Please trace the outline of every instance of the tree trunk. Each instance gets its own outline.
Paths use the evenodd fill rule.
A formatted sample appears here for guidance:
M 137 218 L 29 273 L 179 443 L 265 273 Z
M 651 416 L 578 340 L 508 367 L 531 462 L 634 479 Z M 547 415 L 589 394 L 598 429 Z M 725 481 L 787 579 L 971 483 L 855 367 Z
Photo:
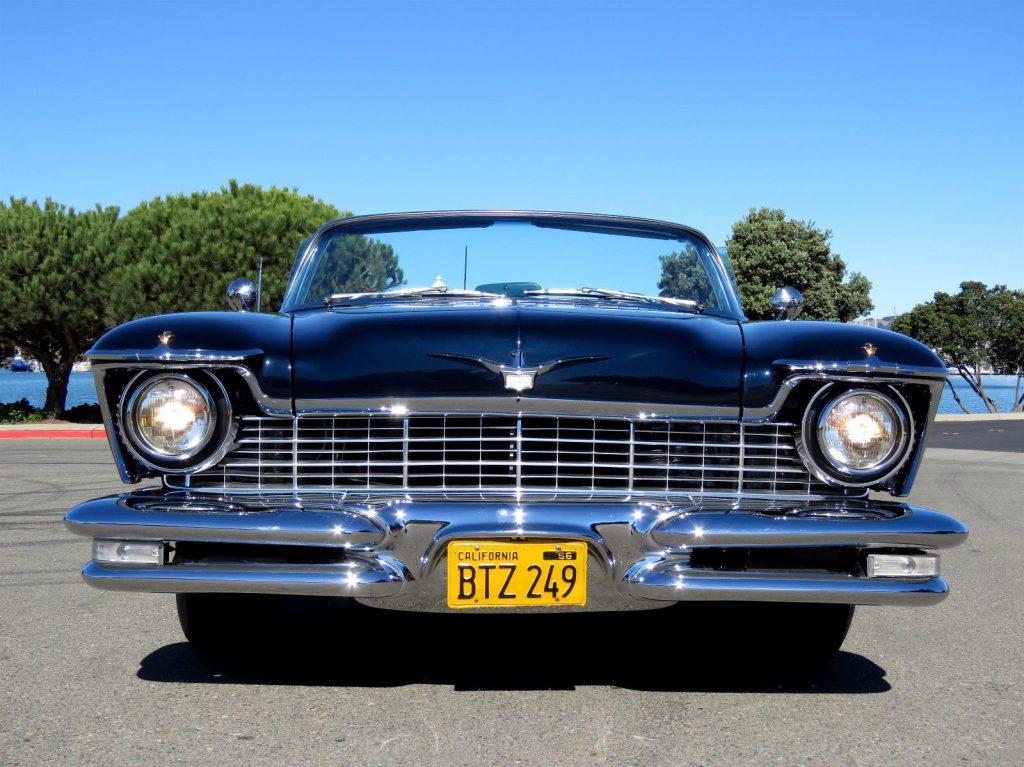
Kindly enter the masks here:
M 998 412 L 998 406 L 990 399 L 985 391 L 979 364 L 975 363 L 971 366 L 964 365 L 963 363 L 957 363 L 958 371 L 960 375 L 969 385 L 974 392 L 981 400 L 988 412 L 993 413 Z
M 58 419 L 64 414 L 70 376 L 74 362 L 73 356 L 69 354 L 59 360 L 40 360 L 47 377 L 47 386 L 45 402 L 43 407 L 44 417 Z
M 970 373 L 970 369 L 959 365 L 957 367 L 959 374 L 978 398 L 985 404 L 984 399 L 979 391 L 977 386 Z
M 1021 395 L 1022 379 L 1024 379 L 1024 369 L 1019 369 L 1017 373 L 1016 380 L 1013 411 L 1016 412 L 1021 412 L 1024 408 L 1024 396 Z
M 984 386 L 983 375 L 977 367 L 975 371 L 977 383 L 977 389 L 986 407 L 990 413 L 996 413 L 1000 411 L 998 404 L 989 397 Z
M 969 414 L 972 412 L 963 402 L 960 397 L 955 388 L 951 382 L 947 380 L 946 384 L 949 388 L 952 396 L 954 400 L 959 406 L 963 411 L 964 413 Z

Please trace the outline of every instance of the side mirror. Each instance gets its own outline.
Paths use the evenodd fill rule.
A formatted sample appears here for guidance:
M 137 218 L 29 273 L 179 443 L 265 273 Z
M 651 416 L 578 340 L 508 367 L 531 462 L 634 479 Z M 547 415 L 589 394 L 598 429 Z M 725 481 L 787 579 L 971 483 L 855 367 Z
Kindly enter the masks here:
M 237 278 L 230 283 L 227 289 L 227 298 L 229 306 L 234 310 L 243 312 L 252 311 L 256 307 L 258 299 L 258 290 L 252 281 L 247 278 Z
M 774 294 L 771 300 L 771 307 L 775 315 L 777 320 L 794 320 L 801 314 L 804 304 L 804 298 L 800 291 L 790 285 L 777 290 Z

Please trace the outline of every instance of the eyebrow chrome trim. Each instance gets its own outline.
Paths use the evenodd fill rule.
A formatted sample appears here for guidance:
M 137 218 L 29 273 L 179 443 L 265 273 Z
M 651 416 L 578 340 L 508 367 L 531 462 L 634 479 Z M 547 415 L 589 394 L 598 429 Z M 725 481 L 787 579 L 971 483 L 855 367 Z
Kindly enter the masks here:
M 215 350 L 193 349 L 195 350 L 173 352 L 169 351 L 161 352 L 157 350 L 148 351 L 132 350 L 116 350 L 93 352 L 86 352 L 86 356 L 94 366 L 120 362 L 161 363 L 174 363 L 239 362 L 260 356 L 265 353 L 263 349 L 253 349 L 227 352 Z M 162 346 L 156 349 L 166 348 Z
M 238 373 L 249 390 L 258 408 L 267 415 L 284 416 L 292 415 L 292 398 L 277 398 L 266 395 L 261 389 L 253 371 L 245 365 L 227 361 L 223 358 L 212 360 L 198 360 L 192 357 L 185 357 L 181 359 L 168 360 L 161 358 L 139 359 L 141 361 L 93 362 L 92 369 L 98 386 L 102 392 L 102 374 L 111 369 L 137 369 L 141 370 L 164 369 L 169 371 L 195 369 L 209 370 L 228 369 Z
M 853 383 L 915 383 L 930 386 L 932 397 L 932 408 L 928 418 L 930 423 L 938 407 L 938 399 L 946 382 L 945 371 L 937 372 L 937 368 L 900 368 L 900 374 L 866 375 L 859 374 L 864 368 L 863 361 L 851 364 L 833 363 L 826 366 L 820 363 L 806 363 L 792 364 L 784 361 L 777 364 L 786 365 L 796 372 L 784 379 L 772 401 L 768 405 L 760 407 L 743 407 L 743 418 L 745 422 L 759 422 L 773 419 L 781 410 L 792 391 L 800 383 L 807 380 L 848 382 Z

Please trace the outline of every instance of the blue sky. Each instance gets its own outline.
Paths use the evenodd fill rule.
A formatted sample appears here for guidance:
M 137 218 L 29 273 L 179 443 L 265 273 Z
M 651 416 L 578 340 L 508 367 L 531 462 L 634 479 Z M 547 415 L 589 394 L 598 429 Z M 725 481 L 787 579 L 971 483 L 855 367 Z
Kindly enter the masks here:
M 230 179 L 290 186 L 356 212 L 485 207 L 560 209 L 647 215 L 689 223 L 723 243 L 733 222 L 753 206 L 770 205 L 834 231 L 834 248 L 875 283 L 876 315 L 904 309 L 966 279 L 1024 285 L 1024 2 L 411 3 L 30 3 L 1 0 L 0 5 L 0 196 L 54 197 L 80 208 L 99 202 L 127 207 L 160 194 L 216 188 Z

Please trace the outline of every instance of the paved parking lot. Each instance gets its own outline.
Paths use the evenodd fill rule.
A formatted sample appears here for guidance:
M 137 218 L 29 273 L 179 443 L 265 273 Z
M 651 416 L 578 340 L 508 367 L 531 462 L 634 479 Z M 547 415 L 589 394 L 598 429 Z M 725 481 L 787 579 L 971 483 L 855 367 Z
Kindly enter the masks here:
M 147 764 L 553 764 L 717 765 L 724 764 L 1021 764 L 1024 726 L 1024 588 L 1020 577 L 1024 563 L 1024 453 L 943 449 L 930 451 L 911 501 L 960 515 L 973 530 L 967 543 L 944 557 L 943 568 L 955 590 L 943 605 L 922 609 L 866 608 L 859 610 L 842 656 L 820 682 L 784 682 L 731 673 L 732 663 L 701 643 L 701 625 L 656 619 L 657 613 L 574 622 L 475 621 L 360 614 L 326 618 L 309 625 L 301 663 L 213 672 L 197 664 L 180 635 L 170 596 L 103 593 L 82 586 L 77 573 L 87 556 L 87 543 L 64 532 L 60 517 L 74 502 L 121 489 L 104 443 L 97 441 L 13 440 L 0 446 L 0 765 Z M 749 653 L 757 654 L 758 636 L 750 636 Z

